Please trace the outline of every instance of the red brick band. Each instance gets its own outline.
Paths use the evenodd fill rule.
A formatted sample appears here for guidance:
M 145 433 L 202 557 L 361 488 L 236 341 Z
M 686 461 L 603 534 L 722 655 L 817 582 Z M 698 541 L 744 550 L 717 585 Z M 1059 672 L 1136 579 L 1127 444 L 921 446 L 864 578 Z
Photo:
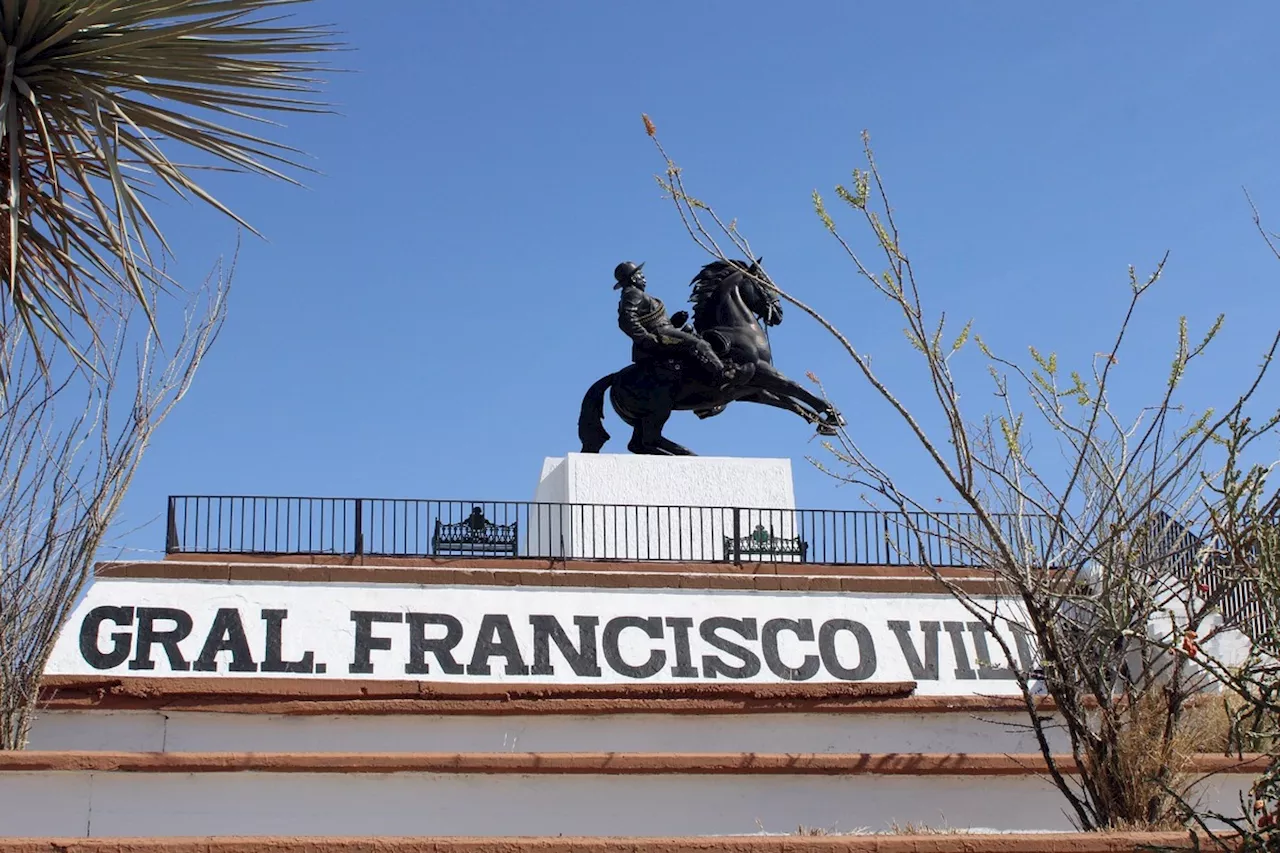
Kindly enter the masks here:
M 460 585 L 591 588 L 596 589 L 698 589 L 918 594 L 945 594 L 945 587 L 921 569 L 912 567 L 848 567 L 805 564 L 748 563 L 743 565 L 711 563 L 579 562 L 564 563 L 534 560 L 417 559 L 401 558 L 374 562 L 372 558 L 300 557 L 230 559 L 231 555 L 215 555 L 203 559 L 100 563 L 95 567 L 96 576 L 108 578 L 309 583 Z M 962 588 L 974 594 L 996 594 L 997 586 L 977 570 L 942 570 Z
M 999 776 L 1044 774 L 1046 767 L 1041 755 L 974 754 L 678 753 L 300 753 L 47 751 L 0 751 L 0 772 L 52 771 L 57 772 L 203 773 L 212 772 L 329 773 L 359 774 L 384 773 L 606 775 L 824 775 Z M 1193 757 L 1188 773 L 1261 773 L 1269 764 L 1266 755 L 1227 756 L 1204 754 Z M 1076 773 L 1076 763 L 1068 755 L 1054 758 L 1063 772 Z
M 835 853 L 840 850 L 849 853 L 1135 853 L 1140 850 L 1188 851 L 1195 849 L 1187 832 L 1143 833 L 1103 833 L 872 835 L 813 835 L 695 838 L 547 838 L 495 837 L 489 838 L 299 837 L 120 838 L 0 839 L 0 853 L 222 853 L 363 853 L 374 850 L 384 853 Z M 1200 843 L 1207 850 L 1213 843 L 1203 839 Z
M 164 678 L 84 676 L 47 676 L 42 687 L 42 708 L 67 711 L 152 710 L 247 714 L 354 715 L 428 714 L 493 716 L 514 715 L 828 713 L 914 714 L 1026 712 L 1021 697 L 953 696 L 916 696 L 914 682 L 860 682 L 854 683 L 587 685 L 435 684 L 412 681 L 393 681 L 237 678 Z M 1051 713 L 1052 703 L 1044 699 L 1037 708 Z

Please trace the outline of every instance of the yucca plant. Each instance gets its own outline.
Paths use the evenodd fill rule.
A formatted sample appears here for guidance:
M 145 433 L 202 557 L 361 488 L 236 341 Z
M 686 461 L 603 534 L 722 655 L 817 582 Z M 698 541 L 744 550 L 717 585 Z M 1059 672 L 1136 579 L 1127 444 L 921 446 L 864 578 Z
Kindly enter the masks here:
M 298 166 L 297 151 L 253 130 L 273 113 L 323 111 L 315 96 L 321 54 L 335 46 L 327 28 L 297 24 L 286 13 L 306 0 L 0 0 L 0 176 L 4 223 L 0 223 L 1 329 L 13 318 L 44 360 L 38 329 L 51 331 L 53 346 L 63 345 L 79 356 L 84 340 L 97 340 L 94 319 L 122 293 L 154 319 L 151 295 L 164 282 L 159 261 L 168 250 L 161 229 L 145 204 L 166 191 L 205 202 L 249 228 L 247 223 L 202 187 L 192 174 L 203 168 L 242 171 L 293 181 L 288 172 Z

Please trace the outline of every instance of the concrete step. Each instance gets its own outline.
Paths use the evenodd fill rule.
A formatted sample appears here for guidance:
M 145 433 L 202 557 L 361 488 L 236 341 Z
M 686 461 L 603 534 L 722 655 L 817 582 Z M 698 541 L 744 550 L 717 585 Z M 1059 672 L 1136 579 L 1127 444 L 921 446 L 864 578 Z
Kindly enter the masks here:
M 903 825 L 1008 831 L 1070 830 L 1060 795 L 1045 779 L 1041 759 L 1031 755 L 959 754 L 939 755 L 724 753 L 151 753 L 26 751 L 0 754 L 0 832 L 7 836 L 141 837 L 222 835 L 449 836 L 711 836 L 793 832 L 799 826 L 827 832 L 884 831 Z M 1243 762 L 1218 756 L 1200 756 L 1194 770 L 1210 774 L 1199 791 L 1205 805 L 1231 813 L 1266 759 L 1256 755 Z
M 900 753 L 973 752 L 1032 753 L 1038 749 L 1025 712 L 968 710 L 907 713 L 604 714 L 441 715 L 423 712 L 388 715 L 333 714 L 329 715 L 251 714 L 167 711 L 45 711 L 35 719 L 29 747 L 37 750 L 362 752 L 599 752 L 744 752 L 831 753 L 873 752 Z M 1068 749 L 1066 734 L 1055 728 L 1050 731 L 1055 748 Z
M 50 750 L 377 752 L 625 752 L 952 753 L 983 752 L 1032 753 L 1039 751 L 1021 698 L 912 696 L 912 683 L 873 683 L 750 685 L 432 685 L 415 682 L 321 682 L 292 679 L 122 679 L 59 676 L 46 679 L 43 709 L 34 722 L 30 748 Z M 1050 733 L 1056 748 L 1069 748 L 1055 727 Z M 1051 722 L 1051 708 L 1041 717 Z

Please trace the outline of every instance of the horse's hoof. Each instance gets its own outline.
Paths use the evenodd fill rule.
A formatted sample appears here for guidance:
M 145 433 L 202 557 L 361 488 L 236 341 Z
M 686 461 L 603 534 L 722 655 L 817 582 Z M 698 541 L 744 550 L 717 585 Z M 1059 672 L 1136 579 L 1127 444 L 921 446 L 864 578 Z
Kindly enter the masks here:
M 838 434 L 838 430 L 836 426 L 825 423 L 821 423 L 817 425 L 817 434 L 825 436 L 834 436 Z

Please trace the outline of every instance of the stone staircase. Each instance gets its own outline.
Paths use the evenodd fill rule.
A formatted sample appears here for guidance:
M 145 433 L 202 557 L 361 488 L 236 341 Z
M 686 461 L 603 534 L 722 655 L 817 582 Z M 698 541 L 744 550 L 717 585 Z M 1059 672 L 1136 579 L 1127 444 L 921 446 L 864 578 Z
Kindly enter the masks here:
M 0 824 L 6 837 L 155 838 L 203 836 L 378 838 L 398 836 L 519 838 L 602 837 L 713 839 L 723 837 L 853 838 L 910 827 L 952 831 L 1042 832 L 1071 830 L 1058 795 L 1047 780 L 1019 698 L 1006 695 L 920 695 L 915 682 L 608 684 L 464 684 L 250 677 L 154 677 L 49 675 L 44 709 L 33 728 L 30 751 L 0 755 Z M 182 561 L 100 567 L 103 580 L 144 575 L 171 583 L 207 582 L 212 574 L 272 574 L 273 565 L 244 559 L 235 563 Z M 1257 768 L 1227 758 L 1203 757 L 1200 770 L 1215 773 L 1204 796 L 1230 806 Z M 703 588 L 706 565 L 688 573 L 666 565 L 661 576 L 686 590 Z M 558 584 L 582 583 L 600 569 L 555 568 Z M 730 575 L 739 582 L 774 577 L 766 565 Z M 877 585 L 885 578 L 845 572 L 835 580 Z M 546 589 L 538 570 L 527 569 L 521 582 Z M 331 574 L 313 582 L 342 595 Z
M 1033 657 L 1014 624 L 1004 640 L 1020 660 L 998 660 L 995 640 L 929 575 L 911 566 L 750 561 L 584 560 L 567 557 L 390 557 L 253 553 L 174 555 L 161 561 L 102 564 L 54 649 L 28 751 L 0 754 L 0 851 L 304 851 L 732 851 L 864 850 L 868 853 L 1113 853 L 1146 844 L 1187 850 L 1187 836 L 1077 836 L 1050 781 L 1010 671 Z M 794 506 L 786 460 L 645 459 L 571 456 L 545 465 L 540 500 L 651 504 Z M 1231 811 L 1261 761 L 1200 756 L 1203 801 Z M 996 602 L 1002 591 L 978 568 L 953 568 L 949 580 Z M 665 530 L 624 528 L 623 550 Z M 1054 749 L 1067 752 L 1067 743 L 1050 728 Z

